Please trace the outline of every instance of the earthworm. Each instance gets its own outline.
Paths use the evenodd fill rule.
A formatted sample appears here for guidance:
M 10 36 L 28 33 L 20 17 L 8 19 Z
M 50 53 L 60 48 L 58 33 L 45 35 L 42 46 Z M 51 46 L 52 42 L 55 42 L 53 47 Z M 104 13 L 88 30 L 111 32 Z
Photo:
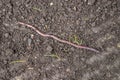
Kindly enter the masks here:
M 59 38 L 53 35 L 45 34 L 43 33 L 33 26 L 22 22 L 19 22 L 17 23 L 28 27 L 32 29 L 40 35 L 44 37 L 47 37 L 52 38 L 62 43 L 63 43 L 76 47 L 76 48 L 85 49 L 96 52 L 97 53 L 99 53 L 99 51 L 93 48 L 88 47 L 79 45 L 73 43 Z

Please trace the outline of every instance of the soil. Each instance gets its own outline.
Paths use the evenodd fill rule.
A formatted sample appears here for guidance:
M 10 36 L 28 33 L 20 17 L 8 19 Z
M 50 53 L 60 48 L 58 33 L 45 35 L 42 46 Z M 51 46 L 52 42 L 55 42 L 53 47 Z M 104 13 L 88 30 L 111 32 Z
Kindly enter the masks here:
M 0 80 L 120 80 L 120 0 L 0 0 Z M 46 38 L 41 36 L 33 30 L 23 25 L 16 24 L 20 21 L 34 26 L 42 32 L 47 34 L 51 34 L 56 36 L 62 39 L 70 41 L 77 44 L 87 46 L 96 49 L 100 51 L 100 53 L 96 53 L 88 50 L 75 48 L 75 47 L 62 43 L 50 38 Z

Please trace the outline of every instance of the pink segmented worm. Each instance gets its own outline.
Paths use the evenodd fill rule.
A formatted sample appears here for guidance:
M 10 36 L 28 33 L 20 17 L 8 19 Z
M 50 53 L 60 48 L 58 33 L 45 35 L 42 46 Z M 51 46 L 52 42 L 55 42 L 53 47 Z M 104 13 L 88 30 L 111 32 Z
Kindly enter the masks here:
M 34 26 L 21 22 L 19 22 L 17 23 L 28 27 L 32 29 L 40 35 L 44 37 L 47 37 L 52 38 L 62 43 L 68 44 L 77 48 L 85 49 L 99 53 L 99 51 L 95 49 L 84 46 L 81 46 L 70 42 L 59 38 L 53 35 L 45 34 L 41 32 L 36 28 Z

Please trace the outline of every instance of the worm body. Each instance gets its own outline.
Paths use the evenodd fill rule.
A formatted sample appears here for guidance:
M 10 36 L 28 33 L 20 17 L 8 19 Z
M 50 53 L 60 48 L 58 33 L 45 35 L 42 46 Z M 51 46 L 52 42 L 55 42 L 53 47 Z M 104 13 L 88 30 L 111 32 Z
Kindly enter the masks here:
M 53 35 L 45 34 L 43 33 L 33 26 L 22 22 L 19 22 L 17 23 L 28 27 L 32 29 L 40 35 L 44 37 L 47 37 L 52 38 L 62 43 L 63 43 L 73 46 L 77 48 L 85 49 L 99 53 L 99 51 L 93 48 L 91 48 L 84 46 L 78 45 L 65 40 L 59 38 Z

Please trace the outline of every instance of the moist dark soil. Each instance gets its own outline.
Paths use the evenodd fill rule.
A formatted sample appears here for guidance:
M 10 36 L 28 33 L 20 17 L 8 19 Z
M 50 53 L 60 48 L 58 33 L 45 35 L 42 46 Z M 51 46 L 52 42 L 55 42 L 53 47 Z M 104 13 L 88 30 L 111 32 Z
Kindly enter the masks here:
M 0 0 L 0 80 L 120 80 L 120 0 Z M 84 49 L 80 49 L 67 44 L 61 43 L 53 39 L 41 36 L 33 30 L 23 25 L 18 24 L 18 22 L 23 22 L 31 25 L 35 27 L 43 33 L 48 34 L 54 35 L 60 38 L 71 42 L 77 44 L 89 47 L 96 49 L 100 51 L 100 54 L 89 50 Z

